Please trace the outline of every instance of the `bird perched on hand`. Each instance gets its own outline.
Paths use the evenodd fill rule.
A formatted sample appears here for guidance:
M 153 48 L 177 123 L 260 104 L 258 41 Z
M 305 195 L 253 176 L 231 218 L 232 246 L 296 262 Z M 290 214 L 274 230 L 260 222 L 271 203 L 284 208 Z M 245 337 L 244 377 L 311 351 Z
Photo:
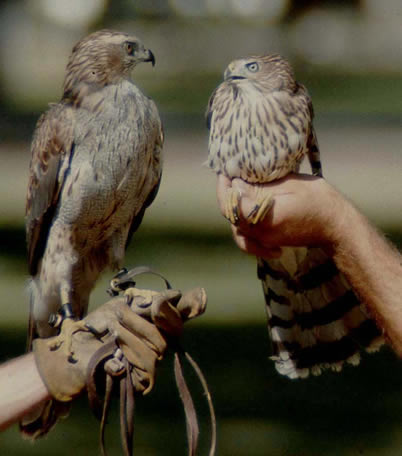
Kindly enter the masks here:
M 84 329 L 74 318 L 82 318 L 87 311 L 90 292 L 104 268 L 117 269 L 121 267 L 130 238 L 141 222 L 146 208 L 151 204 L 157 193 L 161 176 L 163 135 L 161 122 L 155 103 L 138 89 L 131 79 L 131 72 L 139 63 L 148 62 L 155 63 L 154 55 L 137 37 L 110 30 L 100 30 L 79 41 L 74 47 L 68 61 L 61 100 L 40 117 L 33 138 L 26 208 L 26 227 L 28 250 L 29 271 L 32 278 L 29 284 L 30 312 L 29 347 L 35 337 L 47 338 L 54 335 L 56 330 L 49 325 L 49 316 L 61 310 L 70 318 L 64 321 L 55 348 L 60 347 L 73 357 L 70 347 L 71 332 Z M 47 424 L 44 418 L 21 426 L 29 434 L 36 436 L 45 433 L 52 424 L 52 416 L 47 412 Z
M 295 80 L 292 69 L 288 62 L 279 55 L 262 55 L 236 60 L 229 64 L 224 74 L 224 80 L 211 95 L 207 111 L 207 122 L 210 129 L 208 167 L 230 179 L 239 178 L 251 184 L 262 184 L 281 178 L 292 172 L 297 173 L 303 157 L 308 156 L 313 174 L 321 178 L 322 174 L 319 150 L 312 122 L 313 118 L 312 102 L 306 88 Z M 281 257 L 274 259 L 258 259 L 258 276 L 263 284 L 273 354 L 272 358 L 278 371 L 291 378 L 307 377 L 311 373 L 318 376 L 325 367 L 339 372 L 345 362 L 358 365 L 361 347 L 371 352 L 383 343 L 380 331 L 352 290 L 346 279 L 337 269 L 331 258 L 322 249 L 302 247 L 283 247 Z M 273 200 L 257 193 L 257 203 L 245 222 L 256 224 L 266 216 L 273 204 Z M 239 222 L 239 204 L 241 195 L 231 187 L 226 195 L 225 208 L 226 216 L 234 225 Z

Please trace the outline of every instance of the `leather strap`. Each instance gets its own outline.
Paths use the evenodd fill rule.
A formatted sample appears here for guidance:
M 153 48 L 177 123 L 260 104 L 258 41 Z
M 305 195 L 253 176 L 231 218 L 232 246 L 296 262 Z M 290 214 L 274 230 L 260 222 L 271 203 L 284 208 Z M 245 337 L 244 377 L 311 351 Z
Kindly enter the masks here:
M 183 375 L 181 360 L 181 356 L 178 350 L 176 351 L 174 357 L 174 372 L 179 394 L 183 404 L 185 414 L 188 445 L 189 449 L 188 456 L 195 456 L 198 444 L 199 427 L 195 407 L 189 390 Z
M 131 456 L 133 449 L 134 425 L 135 392 L 128 360 L 123 357 L 124 370 L 115 375 L 106 372 L 105 394 L 102 402 L 98 394 L 95 379 L 96 370 L 100 363 L 104 363 L 108 358 L 112 358 L 113 349 L 116 345 L 113 341 L 104 345 L 92 358 L 88 366 L 87 385 L 89 403 L 95 414 L 101 420 L 100 431 L 100 442 L 102 455 L 106 456 L 106 452 L 104 438 L 106 421 L 111 399 L 113 384 L 117 380 L 120 384 L 120 428 L 123 451 L 125 456 Z M 209 456 L 214 456 L 216 449 L 216 419 L 213 404 L 206 380 L 199 366 L 189 354 L 179 344 L 177 340 L 171 340 L 174 351 L 174 368 L 175 378 L 180 397 L 183 404 L 186 420 L 186 427 L 189 451 L 187 456 L 195 456 L 197 451 L 199 431 L 197 416 L 193 400 L 183 374 L 182 363 L 183 357 L 191 365 L 201 384 L 208 404 L 211 424 L 211 439 Z M 115 282 L 114 293 L 121 285 L 121 290 L 125 289 L 125 284 L 132 284 L 135 276 L 148 273 L 161 277 L 168 289 L 172 289 L 171 285 L 165 277 L 146 266 L 141 266 L 128 271 L 122 271 Z
M 134 391 L 134 387 L 130 373 L 130 367 L 128 362 L 125 358 L 124 362 L 126 369 L 126 375 L 120 379 L 120 427 L 123 452 L 125 456 L 131 456 L 133 449 L 134 425 L 134 412 L 135 406 Z
M 216 449 L 216 418 L 213 404 L 211 395 L 205 377 L 202 372 L 198 365 L 188 352 L 184 351 L 184 355 L 187 360 L 190 364 L 195 372 L 200 382 L 204 392 L 205 397 L 206 397 L 209 409 L 211 425 L 211 441 L 210 445 L 209 456 L 214 456 Z M 186 406 L 184 404 L 184 409 Z

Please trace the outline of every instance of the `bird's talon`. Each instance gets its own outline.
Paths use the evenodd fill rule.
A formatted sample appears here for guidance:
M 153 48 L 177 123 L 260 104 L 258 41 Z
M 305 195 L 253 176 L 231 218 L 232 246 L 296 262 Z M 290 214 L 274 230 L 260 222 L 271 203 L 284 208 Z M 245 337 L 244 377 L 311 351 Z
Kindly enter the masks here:
M 59 328 L 63 321 L 63 317 L 58 313 L 51 313 L 48 320 L 48 324 L 53 328 Z
M 109 295 L 113 297 L 118 295 L 120 292 L 124 291 L 128 288 L 133 287 L 135 286 L 135 282 L 129 279 L 124 279 L 125 275 L 129 272 L 126 268 L 123 268 L 111 279 L 110 283 L 110 287 L 106 290 Z
M 253 208 L 249 213 L 247 216 L 247 220 L 254 224 L 257 223 L 257 215 L 260 208 L 260 205 L 256 204 Z
M 236 206 L 232 208 L 233 212 L 233 221 L 232 223 L 237 225 L 240 219 L 239 215 L 238 206 Z
M 252 224 L 256 224 L 263 220 L 271 209 L 273 205 L 274 201 L 272 195 L 268 195 L 264 194 L 262 190 L 258 187 L 256 198 L 257 202 L 253 208 L 247 216 L 247 221 Z
M 74 364 L 78 362 L 78 359 L 74 358 L 74 357 L 71 353 L 68 358 L 68 362 Z
M 63 345 L 62 349 L 66 356 L 68 360 L 72 360 L 71 362 L 77 361 L 74 357 L 74 352 L 72 349 L 72 336 L 76 333 L 82 331 L 89 332 L 90 330 L 83 321 L 76 321 L 71 318 L 65 318 L 62 322 L 60 332 L 57 336 L 51 339 L 48 343 L 49 349 L 53 351 L 58 349 Z
M 225 216 L 233 225 L 237 225 L 240 220 L 239 212 L 240 194 L 236 189 L 230 188 L 227 193 L 225 204 Z

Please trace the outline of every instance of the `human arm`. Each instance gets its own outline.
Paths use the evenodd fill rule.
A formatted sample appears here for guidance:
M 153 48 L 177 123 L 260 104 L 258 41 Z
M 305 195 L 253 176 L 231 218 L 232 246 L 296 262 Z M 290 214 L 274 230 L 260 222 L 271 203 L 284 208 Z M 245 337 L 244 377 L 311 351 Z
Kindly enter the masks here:
M 402 257 L 352 204 L 330 185 L 325 180 L 305 175 L 291 175 L 286 178 L 276 182 L 259 186 L 274 197 L 274 204 L 267 216 L 256 225 L 249 224 L 244 220 L 254 207 L 256 198 L 256 185 L 250 185 L 236 178 L 232 182 L 220 175 L 217 187 L 218 202 L 223 213 L 223 203 L 227 189 L 232 186 L 240 192 L 240 223 L 236 226 L 232 226 L 234 240 L 241 249 L 251 254 L 263 257 L 272 257 L 280 255 L 280 246 L 314 246 L 321 247 L 332 256 L 339 269 L 343 272 L 360 298 L 365 302 L 388 337 L 398 355 L 402 357 Z
M 50 339 L 37 339 L 34 343 L 34 352 L 9 361 L 0 366 L 0 430 L 4 429 L 22 417 L 38 404 L 53 397 L 61 401 L 70 401 L 86 389 L 89 371 L 94 371 L 97 365 L 102 366 L 105 360 L 108 365 L 108 371 L 113 370 L 117 376 L 119 372 L 114 367 L 120 368 L 119 359 L 114 357 L 116 350 L 130 362 L 130 373 L 135 391 L 145 394 L 152 389 L 155 379 L 157 361 L 161 361 L 168 344 L 168 337 L 178 336 L 182 331 L 183 323 L 202 314 L 205 310 L 206 302 L 206 293 L 201 287 L 182 293 L 177 290 L 166 290 L 162 292 L 129 288 L 126 296 L 114 298 L 88 315 L 83 321 L 91 331 L 80 330 L 74 333 L 72 339 L 72 348 L 74 352 L 74 359 L 69 358 L 62 346 L 58 349 L 51 348 Z
M 72 348 L 74 352 L 74 358 L 70 357 L 62 345 L 56 349 L 50 344 L 55 337 L 44 339 L 34 339 L 33 352 L 5 363 L 0 369 L 0 382 L 1 386 L 0 399 L 0 429 L 4 429 L 24 416 L 39 403 L 52 397 L 60 401 L 69 402 L 82 393 L 90 380 L 88 376 L 89 366 L 95 367 L 106 359 L 112 359 L 119 346 L 133 366 L 132 372 L 136 390 L 140 392 L 148 391 L 153 387 L 156 368 L 156 362 L 161 359 L 167 346 L 165 338 L 154 324 L 137 315 L 128 305 L 125 297 L 119 297 L 109 301 L 91 313 L 81 322 L 88 326 L 78 330 L 72 334 Z M 102 352 L 102 357 L 98 354 Z
M 33 353 L 29 353 L 9 361 L 0 366 L 0 430 L 3 430 L 16 421 L 34 407 L 43 401 L 51 397 L 39 373 Z

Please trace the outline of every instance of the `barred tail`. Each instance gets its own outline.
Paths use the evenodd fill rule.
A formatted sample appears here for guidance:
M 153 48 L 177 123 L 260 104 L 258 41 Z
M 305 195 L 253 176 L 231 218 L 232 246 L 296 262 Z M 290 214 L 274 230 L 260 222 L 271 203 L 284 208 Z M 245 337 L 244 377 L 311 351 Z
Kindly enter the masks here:
M 354 293 L 344 276 L 340 273 L 332 260 L 320 248 L 284 248 L 280 259 L 270 260 L 258 259 L 258 276 L 263 284 L 269 328 L 273 351 L 272 359 L 278 372 L 291 378 L 307 378 L 309 374 L 318 375 L 325 369 L 340 371 L 345 362 L 356 366 L 360 361 L 360 351 L 365 350 L 369 352 L 377 350 L 384 342 L 382 334 Z

